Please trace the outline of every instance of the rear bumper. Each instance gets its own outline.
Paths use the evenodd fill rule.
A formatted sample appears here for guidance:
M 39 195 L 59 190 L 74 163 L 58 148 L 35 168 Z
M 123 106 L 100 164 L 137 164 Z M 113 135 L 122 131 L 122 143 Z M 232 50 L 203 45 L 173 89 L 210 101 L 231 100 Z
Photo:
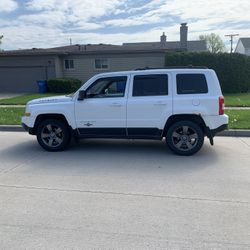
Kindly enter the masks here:
M 219 133 L 220 132 L 228 129 L 228 124 L 224 124 L 215 129 L 210 130 L 210 133 L 213 138 L 217 133 Z

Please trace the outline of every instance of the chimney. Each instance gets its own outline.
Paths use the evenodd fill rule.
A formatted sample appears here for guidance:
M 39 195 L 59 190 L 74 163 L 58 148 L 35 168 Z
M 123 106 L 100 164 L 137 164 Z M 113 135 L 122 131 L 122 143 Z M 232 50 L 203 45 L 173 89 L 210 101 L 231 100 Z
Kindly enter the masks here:
M 167 36 L 166 36 L 164 31 L 161 37 L 160 36 L 160 41 L 162 45 L 165 45 L 166 44 Z
M 186 50 L 187 50 L 187 44 L 188 28 L 187 23 L 181 23 L 180 30 L 180 48 Z

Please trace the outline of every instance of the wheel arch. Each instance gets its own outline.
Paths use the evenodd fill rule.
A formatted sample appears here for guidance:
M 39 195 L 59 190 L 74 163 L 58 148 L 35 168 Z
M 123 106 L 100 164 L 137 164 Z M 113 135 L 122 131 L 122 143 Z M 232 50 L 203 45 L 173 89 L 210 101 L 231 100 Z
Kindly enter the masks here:
M 205 123 L 201 115 L 195 114 L 177 114 L 169 117 L 165 124 L 163 131 L 163 135 L 161 136 L 165 137 L 170 126 L 176 122 L 183 121 L 185 120 L 194 122 L 200 126 L 205 135 L 207 135 L 207 128 Z
M 65 122 L 70 129 L 71 131 L 72 129 L 72 128 L 64 114 L 56 113 L 48 114 L 44 113 L 46 114 L 39 114 L 36 118 L 33 129 L 33 134 L 37 134 L 37 129 L 39 124 L 43 121 L 47 119 L 55 119 Z

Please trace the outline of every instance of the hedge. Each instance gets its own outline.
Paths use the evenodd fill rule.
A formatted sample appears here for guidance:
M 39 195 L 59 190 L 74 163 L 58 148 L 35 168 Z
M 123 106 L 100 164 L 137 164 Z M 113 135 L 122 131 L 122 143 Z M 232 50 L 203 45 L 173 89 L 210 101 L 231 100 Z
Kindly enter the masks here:
M 216 54 L 207 52 L 203 52 L 199 53 L 195 52 L 179 52 L 174 53 L 167 53 L 165 59 L 165 66 L 186 66 L 190 65 L 197 66 L 205 66 L 215 70 L 219 79 L 223 92 L 228 93 L 242 93 L 250 91 L 250 57 L 245 55 L 234 53 L 236 54 L 220 53 Z
M 81 81 L 77 79 L 71 78 L 53 78 L 55 79 L 50 79 L 48 82 L 48 86 L 49 92 L 58 93 L 72 93 L 79 89 L 81 85 Z

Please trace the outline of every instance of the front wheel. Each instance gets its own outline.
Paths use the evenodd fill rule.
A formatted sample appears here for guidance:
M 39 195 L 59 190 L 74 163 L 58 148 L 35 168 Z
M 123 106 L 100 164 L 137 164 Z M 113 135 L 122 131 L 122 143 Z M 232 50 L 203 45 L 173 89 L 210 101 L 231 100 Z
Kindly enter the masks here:
M 170 149 L 175 153 L 179 155 L 183 155 L 187 156 L 192 155 L 200 150 L 204 142 L 204 134 L 200 126 L 197 124 L 191 121 L 179 121 L 170 126 L 170 127 L 167 132 L 166 141 Z
M 38 125 L 37 134 L 37 140 L 41 147 L 48 151 L 61 151 L 65 149 L 68 145 L 70 141 L 70 135 L 68 126 L 63 121 L 55 119 L 48 119 L 43 121 Z

